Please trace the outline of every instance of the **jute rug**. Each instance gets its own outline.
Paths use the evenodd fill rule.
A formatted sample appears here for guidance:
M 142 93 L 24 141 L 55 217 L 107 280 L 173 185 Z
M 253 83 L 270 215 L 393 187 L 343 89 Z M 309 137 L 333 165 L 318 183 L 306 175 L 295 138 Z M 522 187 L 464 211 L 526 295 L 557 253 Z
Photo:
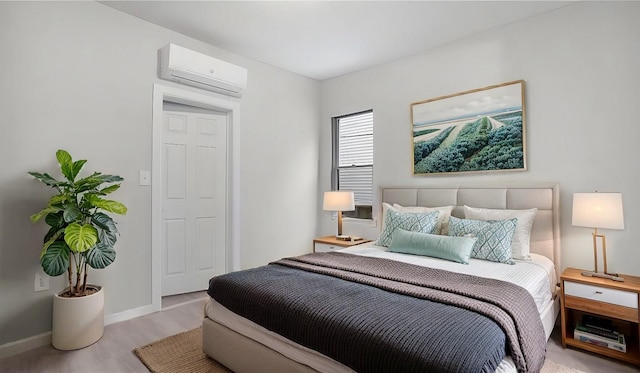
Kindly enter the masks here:
M 136 348 L 134 352 L 147 368 L 154 373 L 227 373 L 231 371 L 219 363 L 205 355 L 202 351 L 202 328 L 200 327 L 195 329 L 165 338 L 144 346 Z M 551 361 L 547 360 L 544 365 L 541 373 L 585 373 L 579 370 L 555 363 Z
M 231 371 L 219 363 L 207 356 L 202 350 L 202 328 L 200 327 L 189 331 L 181 333 L 159 340 L 147 345 L 134 349 L 134 352 L 137 356 L 150 371 L 154 373 L 226 373 Z

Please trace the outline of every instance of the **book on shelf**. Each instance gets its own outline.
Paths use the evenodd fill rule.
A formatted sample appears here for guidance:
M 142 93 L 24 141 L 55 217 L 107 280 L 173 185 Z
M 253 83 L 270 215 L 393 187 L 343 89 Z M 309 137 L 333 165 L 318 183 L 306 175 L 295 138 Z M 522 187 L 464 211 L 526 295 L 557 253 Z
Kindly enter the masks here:
M 626 353 L 626 343 L 624 335 L 618 332 L 618 339 L 612 339 L 603 337 L 593 334 L 582 331 L 577 328 L 574 331 L 574 339 L 584 342 L 615 350 Z
M 600 330 L 604 332 L 612 332 L 617 333 L 617 329 L 613 324 L 612 320 L 599 317 L 593 315 L 589 315 L 585 314 L 582 318 L 581 324 L 589 328 Z
M 582 322 L 578 322 L 576 325 L 576 330 L 606 338 L 613 340 L 618 340 L 619 334 L 616 328 L 612 327 L 611 329 L 599 328 L 591 326 L 588 326 Z

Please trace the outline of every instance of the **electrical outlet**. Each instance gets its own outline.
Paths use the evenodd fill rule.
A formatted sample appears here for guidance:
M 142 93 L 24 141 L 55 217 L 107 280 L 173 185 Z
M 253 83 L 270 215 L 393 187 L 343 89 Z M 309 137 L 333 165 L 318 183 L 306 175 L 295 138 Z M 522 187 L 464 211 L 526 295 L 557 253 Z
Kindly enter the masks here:
M 49 276 L 45 274 L 37 272 L 35 273 L 34 288 L 34 292 L 49 290 L 50 286 Z

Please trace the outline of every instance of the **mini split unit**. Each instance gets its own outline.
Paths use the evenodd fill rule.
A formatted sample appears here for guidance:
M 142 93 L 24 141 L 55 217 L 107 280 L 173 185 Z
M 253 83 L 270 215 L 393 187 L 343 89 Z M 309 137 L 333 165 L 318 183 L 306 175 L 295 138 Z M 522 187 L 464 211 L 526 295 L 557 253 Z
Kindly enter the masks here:
M 159 74 L 160 78 L 236 97 L 240 97 L 247 84 L 247 69 L 203 54 L 174 44 L 169 44 L 159 50 Z

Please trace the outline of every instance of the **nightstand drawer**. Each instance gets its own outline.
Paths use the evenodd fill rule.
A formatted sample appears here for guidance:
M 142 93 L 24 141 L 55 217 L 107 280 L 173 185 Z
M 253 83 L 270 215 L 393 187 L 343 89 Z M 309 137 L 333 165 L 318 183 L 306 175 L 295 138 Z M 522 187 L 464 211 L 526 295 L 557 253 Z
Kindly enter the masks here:
M 327 244 L 320 243 L 315 243 L 315 252 L 327 252 L 336 250 L 341 249 L 345 248 L 340 246 Z
M 567 295 L 613 304 L 636 309 L 638 308 L 638 294 L 634 292 L 630 292 L 626 291 L 607 288 L 567 281 L 564 281 L 564 293 Z

